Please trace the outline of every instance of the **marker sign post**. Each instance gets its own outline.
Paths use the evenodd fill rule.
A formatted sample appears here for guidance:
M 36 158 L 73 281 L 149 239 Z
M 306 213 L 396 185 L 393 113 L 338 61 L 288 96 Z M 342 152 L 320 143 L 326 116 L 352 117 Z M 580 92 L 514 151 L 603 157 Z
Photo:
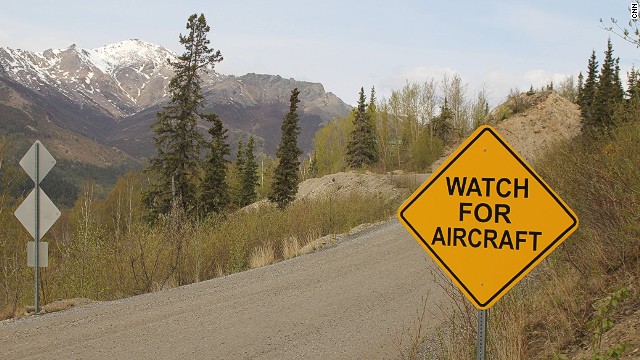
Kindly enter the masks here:
M 477 129 L 419 189 L 407 199 L 398 212 L 399 220 L 418 242 L 473 304 L 479 311 L 479 329 L 486 330 L 486 311 L 568 237 L 578 227 L 578 220 L 575 214 L 510 145 L 491 126 L 484 126 Z
M 44 242 L 39 241 L 60 216 L 60 212 L 44 192 L 39 186 L 40 181 L 45 177 L 55 164 L 55 160 L 40 141 L 36 141 L 20 161 L 20 164 L 34 182 L 34 188 L 24 201 L 16 210 L 14 214 L 27 230 L 34 239 L 34 242 L 29 242 L 27 248 L 28 266 L 34 266 L 34 271 L 35 287 L 34 304 L 35 314 L 39 314 L 39 302 L 38 277 L 39 267 L 46 267 L 48 264 L 48 245 Z

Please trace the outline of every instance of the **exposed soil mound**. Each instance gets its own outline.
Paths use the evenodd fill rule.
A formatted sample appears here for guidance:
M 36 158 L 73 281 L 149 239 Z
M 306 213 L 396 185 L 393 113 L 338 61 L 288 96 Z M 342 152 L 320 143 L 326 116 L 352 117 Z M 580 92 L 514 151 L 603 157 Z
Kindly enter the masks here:
M 579 107 L 575 104 L 554 92 L 530 95 L 524 94 L 518 95 L 516 99 L 510 99 L 511 102 L 518 101 L 526 110 L 515 114 L 504 120 L 490 123 L 528 162 L 532 162 L 543 153 L 550 146 L 564 140 L 573 138 L 579 134 L 582 126 L 582 122 Z M 458 145 L 446 150 L 444 155 L 431 166 L 432 172 L 436 169 L 448 158 Z M 508 102 L 497 107 L 510 106 Z
M 399 191 L 389 178 L 383 175 L 377 175 L 369 173 L 341 172 L 324 176 L 320 178 L 309 179 L 300 184 L 296 199 L 311 199 L 325 197 L 347 197 L 352 195 L 373 196 L 384 196 L 385 198 L 392 199 L 399 195 Z
M 314 178 L 306 180 L 299 184 L 298 191 L 296 195 L 296 201 L 302 200 L 326 198 L 344 198 L 355 195 L 367 197 L 370 196 L 378 196 L 392 201 L 401 195 L 402 190 L 393 182 L 402 181 L 400 178 L 408 178 L 403 181 L 411 181 L 415 175 L 408 176 L 402 175 L 383 175 L 370 173 L 344 172 L 331 174 L 318 178 Z M 241 209 L 243 211 L 251 210 L 259 208 L 263 206 L 276 206 L 267 200 L 263 199 L 247 206 Z

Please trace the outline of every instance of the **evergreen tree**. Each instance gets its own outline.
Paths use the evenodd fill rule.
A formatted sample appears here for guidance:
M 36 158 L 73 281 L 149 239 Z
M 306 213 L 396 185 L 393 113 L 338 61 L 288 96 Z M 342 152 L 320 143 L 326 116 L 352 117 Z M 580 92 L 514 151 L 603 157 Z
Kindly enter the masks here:
M 366 111 L 370 116 L 373 115 L 376 111 L 376 97 L 375 86 L 372 86 L 370 94 L 369 105 L 368 103 Z M 363 88 L 360 89 L 363 90 Z
M 237 146 L 236 159 L 235 163 L 238 174 L 241 174 L 244 166 L 244 160 L 245 152 L 244 148 L 243 137 L 241 136 L 240 135 Z
M 441 107 L 440 114 L 433 119 L 433 131 L 436 136 L 445 144 L 449 142 L 453 129 L 452 120 L 453 122 L 453 112 L 449 107 L 447 98 L 445 97 L 443 105 Z
M 211 136 L 211 140 L 207 145 L 209 151 L 204 168 L 205 174 L 202 186 L 200 206 L 204 215 L 208 214 L 212 212 L 219 213 L 223 211 L 229 203 L 229 188 L 226 177 L 227 165 L 227 160 L 224 158 L 230 154 L 230 149 L 227 141 L 227 129 L 224 129 L 223 124 L 219 117 L 215 114 L 209 114 L 204 116 L 206 120 L 213 123 L 208 131 Z
M 244 166 L 246 158 L 246 150 L 244 140 L 244 136 L 240 136 L 238 139 L 238 144 L 236 148 L 236 160 L 233 164 L 230 181 L 231 185 L 231 192 L 233 196 L 233 204 L 238 207 L 242 207 L 248 205 L 242 200 L 243 194 L 243 188 L 242 179 L 244 170 Z
M 239 198 L 240 206 L 245 206 L 254 202 L 257 198 L 256 188 L 259 184 L 258 177 L 258 165 L 255 158 L 254 149 L 255 145 L 253 136 L 250 136 L 246 147 L 244 151 L 243 161 L 240 174 L 241 193 Z
M 616 102 L 619 102 L 623 100 L 625 95 L 625 91 L 622 85 L 622 81 L 620 77 L 620 73 L 619 58 L 616 58 L 615 61 L 614 83 L 614 98 Z
M 598 81 L 595 97 L 593 104 L 593 115 L 588 123 L 590 130 L 607 131 L 614 125 L 614 111 L 617 104 L 623 100 L 623 92 L 619 76 L 619 67 L 617 64 L 618 60 L 613 57 L 613 50 L 611 41 L 609 38 L 605 56 Z
M 359 100 L 354 119 L 354 127 L 350 135 L 349 141 L 347 145 L 347 162 L 350 167 L 355 168 L 359 168 L 365 165 L 371 165 L 377 161 L 377 153 L 375 139 L 375 132 L 368 118 L 366 109 L 365 100 L 364 89 L 361 88 Z
M 579 105 L 580 101 L 582 94 L 584 83 L 584 78 L 582 72 L 580 71 L 578 76 L 577 93 L 576 100 Z
M 291 93 L 289 111 L 284 118 L 281 129 L 281 141 L 276 154 L 279 161 L 275 170 L 271 193 L 269 196 L 269 200 L 276 203 L 280 209 L 285 208 L 289 203 L 293 201 L 298 189 L 298 169 L 300 164 L 299 157 L 303 151 L 297 146 L 297 139 L 300 133 L 299 121 L 299 117 L 297 113 L 297 104 L 301 101 L 298 99 L 299 93 L 298 88 L 294 88 Z
M 150 170 L 158 176 L 158 180 L 145 195 L 145 202 L 152 212 L 152 216 L 168 213 L 173 205 L 188 212 L 195 210 L 197 181 L 200 167 L 200 154 L 204 139 L 197 129 L 197 122 L 201 117 L 199 111 L 202 106 L 201 80 L 200 73 L 212 67 L 223 59 L 220 52 L 209 47 L 210 42 L 206 37 L 210 29 L 204 16 L 194 14 L 189 17 L 186 27 L 190 32 L 187 36 L 179 35 L 180 42 L 185 48 L 185 52 L 174 61 L 170 61 L 175 73 L 169 84 L 170 101 L 158 115 L 153 125 L 154 138 L 157 154 L 150 162 Z
M 239 136 L 237 144 L 235 160 L 230 168 L 229 176 L 229 180 L 231 197 L 231 201 L 235 206 L 240 207 L 244 206 L 241 201 L 242 191 L 242 185 L 241 180 L 244 163 L 245 150 L 244 149 L 243 136 Z
M 376 120 L 377 114 L 377 109 L 376 100 L 375 87 L 371 87 L 371 91 L 368 105 L 366 107 L 366 117 L 370 124 L 372 130 L 372 134 L 374 134 L 374 139 L 375 139 L 377 119 Z
M 588 62 L 587 76 L 578 99 L 578 103 L 581 109 L 581 113 L 585 126 L 592 126 L 594 115 L 594 106 L 598 84 L 597 80 L 598 64 L 595 52 L 593 50 L 591 56 Z
M 535 91 L 531 83 L 530 88 L 527 93 L 527 95 L 534 95 L 535 93 Z
M 634 67 L 633 67 L 627 75 L 628 79 L 627 84 L 627 96 L 629 100 L 633 100 L 640 95 L 640 71 L 636 71 Z

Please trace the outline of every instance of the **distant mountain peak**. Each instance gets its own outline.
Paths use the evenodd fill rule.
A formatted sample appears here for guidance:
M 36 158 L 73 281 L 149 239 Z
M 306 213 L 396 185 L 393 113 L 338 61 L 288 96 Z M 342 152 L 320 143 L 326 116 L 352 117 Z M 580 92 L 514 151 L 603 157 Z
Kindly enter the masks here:
M 176 60 L 178 55 L 162 46 L 137 39 L 130 39 L 91 49 L 78 47 L 74 44 L 64 49 L 49 49 L 42 52 L 33 52 L 0 47 L 0 105 L 18 106 L 14 97 L 24 93 L 24 102 L 33 101 L 39 103 L 36 107 L 42 118 L 79 133 L 88 135 L 104 143 L 108 142 L 136 157 L 149 156 L 153 151 L 151 125 L 157 112 L 169 99 L 169 83 L 175 72 L 167 60 Z M 296 87 L 300 89 L 302 103 L 299 108 L 302 127 L 300 145 L 308 152 L 315 130 L 333 118 L 347 114 L 351 108 L 334 95 L 326 92 L 322 84 L 282 78 L 282 76 L 250 73 L 242 76 L 225 76 L 212 70 L 202 75 L 203 111 L 218 113 L 231 131 L 231 135 L 252 134 L 260 138 L 262 150 L 274 153 L 280 134 L 280 123 L 287 110 L 291 90 Z M 13 99 L 2 93 L 3 88 L 13 88 Z

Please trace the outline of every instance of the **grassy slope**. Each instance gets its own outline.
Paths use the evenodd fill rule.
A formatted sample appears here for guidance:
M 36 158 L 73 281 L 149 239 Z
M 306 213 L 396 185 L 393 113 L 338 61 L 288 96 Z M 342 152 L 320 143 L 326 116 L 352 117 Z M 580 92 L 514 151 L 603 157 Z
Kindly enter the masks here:
M 623 348 L 620 344 L 627 343 L 623 351 L 628 353 L 639 347 L 639 334 L 629 331 L 619 331 L 612 337 L 606 332 L 617 323 L 638 323 L 637 319 L 627 318 L 640 316 L 640 312 L 632 312 L 640 303 L 638 288 L 640 284 L 640 159 L 637 149 L 640 138 L 640 122 L 623 123 L 611 135 L 598 138 L 579 137 L 571 142 L 557 146 L 533 166 L 557 193 L 562 197 L 577 214 L 580 220 L 580 228 L 539 266 L 489 311 L 488 359 L 616 359 Z M 444 277 L 440 282 L 447 289 L 455 305 L 449 321 L 450 327 L 441 329 L 439 358 L 464 359 L 475 357 L 476 311 Z
M 527 313 L 529 319 L 525 333 L 531 355 L 541 358 L 548 358 L 553 354 L 567 352 L 570 356 L 577 345 L 591 347 L 590 353 L 607 350 L 597 340 L 597 333 L 607 331 L 608 325 L 594 322 L 602 317 L 614 320 L 623 310 L 625 306 L 638 305 L 637 292 L 640 270 L 640 223 L 640 155 L 636 152 L 640 137 L 640 122 L 621 124 L 610 137 L 604 136 L 598 139 L 583 139 L 560 147 L 550 154 L 539 165 L 541 173 L 570 204 L 579 216 L 581 224 L 576 234 L 565 242 L 549 263 L 548 269 L 537 286 L 537 297 Z M 623 287 L 632 291 L 626 303 L 606 309 L 603 300 Z

